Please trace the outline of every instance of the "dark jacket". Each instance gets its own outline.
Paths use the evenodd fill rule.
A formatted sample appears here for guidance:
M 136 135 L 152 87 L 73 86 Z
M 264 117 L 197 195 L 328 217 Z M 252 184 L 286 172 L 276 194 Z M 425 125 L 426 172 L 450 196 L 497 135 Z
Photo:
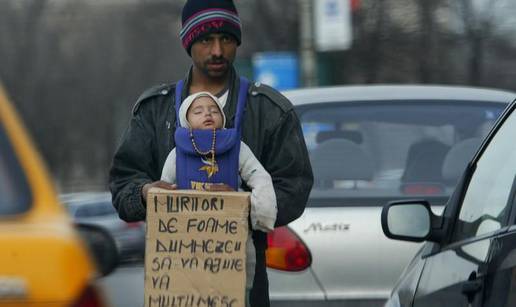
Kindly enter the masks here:
M 249 89 L 243 124 L 242 138 L 272 177 L 277 199 L 278 211 L 276 226 L 285 225 L 299 217 L 303 212 L 313 181 L 313 177 L 306 147 L 298 118 L 290 102 L 278 92 L 270 87 L 254 83 Z M 113 197 L 113 203 L 122 219 L 126 221 L 137 221 L 145 219 L 145 205 L 142 201 L 141 190 L 144 184 L 159 180 L 164 163 L 171 149 L 175 147 L 174 136 L 176 121 L 174 106 L 175 84 L 154 87 L 144 92 L 139 98 L 134 106 L 132 119 L 115 154 L 110 174 L 110 187 Z M 268 288 L 265 267 L 266 234 L 262 232 L 254 232 L 253 237 L 257 252 L 257 265 L 251 300 L 255 301 L 252 296 L 267 296 L 267 303 L 252 305 L 257 306 L 268 306 Z M 231 77 L 228 100 L 224 108 L 227 120 L 226 126 L 233 126 L 239 83 L 238 75 L 234 71 Z M 189 86 L 184 86 L 182 98 L 186 97 Z M 185 84 L 190 84 L 187 76 Z

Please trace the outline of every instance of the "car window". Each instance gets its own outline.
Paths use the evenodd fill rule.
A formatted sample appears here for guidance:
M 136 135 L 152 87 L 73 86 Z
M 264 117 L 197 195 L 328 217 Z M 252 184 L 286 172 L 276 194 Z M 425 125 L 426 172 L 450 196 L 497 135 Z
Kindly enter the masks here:
M 85 217 L 95 217 L 116 214 L 114 207 L 112 206 L 110 202 L 83 202 L 76 205 L 77 209 L 75 211 L 75 216 L 84 218 Z
M 16 214 L 22 213 L 29 209 L 31 200 L 30 190 L 23 171 L 15 154 L 4 129 L 0 122 L 0 216 Z
M 87 217 L 91 216 L 89 208 L 86 206 L 82 206 L 78 208 L 77 209 L 75 212 L 75 216 L 78 217 Z
M 430 200 L 432 204 L 444 204 L 480 142 L 504 108 L 505 104 L 452 101 L 386 101 L 381 102 L 348 102 L 305 105 L 297 107 L 307 145 L 314 174 L 314 183 L 309 202 L 309 206 L 346 205 L 374 205 L 381 206 L 388 199 L 424 197 Z M 442 169 L 446 165 L 454 166 Z M 350 202 L 343 202 L 346 198 Z
M 511 192 L 515 183 L 516 165 L 516 116 L 513 112 L 509 118 L 507 118 L 478 161 L 474 172 L 465 194 L 456 224 L 454 228 L 452 239 L 453 242 L 484 234 L 498 229 L 505 225 L 509 215 L 512 202 L 511 196 Z
M 106 215 L 111 215 L 116 214 L 116 211 L 111 202 L 99 202 L 96 208 L 97 210 L 97 215 L 101 216 Z

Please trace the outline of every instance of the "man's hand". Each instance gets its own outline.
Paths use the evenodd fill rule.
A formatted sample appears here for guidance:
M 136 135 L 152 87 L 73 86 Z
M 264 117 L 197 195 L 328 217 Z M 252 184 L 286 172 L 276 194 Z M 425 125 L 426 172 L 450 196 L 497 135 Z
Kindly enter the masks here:
M 146 202 L 149 189 L 153 187 L 161 188 L 164 189 L 173 190 L 177 189 L 177 185 L 175 184 L 171 184 L 167 182 L 163 181 L 159 180 L 161 181 L 157 181 L 150 183 L 145 184 L 142 188 L 142 198 L 144 203 Z

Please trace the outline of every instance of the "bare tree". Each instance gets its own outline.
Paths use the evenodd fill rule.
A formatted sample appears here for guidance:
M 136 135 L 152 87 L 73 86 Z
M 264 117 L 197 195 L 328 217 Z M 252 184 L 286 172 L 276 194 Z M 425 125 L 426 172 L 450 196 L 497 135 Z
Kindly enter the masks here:
M 495 0 L 489 0 L 485 1 L 486 5 L 481 9 L 474 7 L 472 2 L 469 0 L 459 0 L 457 9 L 463 23 L 464 31 L 466 35 L 467 43 L 469 47 L 468 66 L 469 83 L 473 85 L 481 85 L 483 78 L 484 70 L 483 66 L 485 54 L 485 47 L 486 39 L 491 35 L 493 28 L 493 16 L 495 5 Z
M 184 76 L 191 61 L 178 40 L 183 0 L 99 1 L 85 0 L 63 1 L 35 0 L 0 0 L 0 75 L 62 188 L 71 190 L 76 183 L 82 186 L 93 184 L 105 186 L 110 163 L 119 138 L 130 117 L 130 111 L 137 97 L 144 89 L 156 84 L 170 82 Z M 493 0 L 483 1 L 487 4 L 481 11 L 472 6 L 470 0 L 361 0 L 359 8 L 352 14 L 354 42 L 350 50 L 319 54 L 327 69 L 321 69 L 328 84 L 359 83 L 420 82 L 463 83 L 512 88 L 516 63 L 513 56 L 516 47 L 510 38 L 515 34 L 511 23 L 506 33 L 498 32 L 495 25 L 501 20 L 492 13 L 500 11 Z M 299 48 L 298 29 L 298 0 L 254 0 L 236 1 L 243 24 L 243 43 L 239 50 L 239 57 L 249 60 L 255 52 L 280 50 L 296 52 Z
M 420 34 L 419 55 L 419 74 L 420 82 L 425 83 L 429 83 L 433 81 L 432 74 L 432 67 L 435 63 L 434 59 L 436 58 L 431 55 L 436 52 L 435 47 L 436 42 L 435 37 L 436 26 L 434 21 L 435 17 L 434 15 L 438 2 L 434 0 L 418 0 L 419 8 L 420 23 L 421 29 Z

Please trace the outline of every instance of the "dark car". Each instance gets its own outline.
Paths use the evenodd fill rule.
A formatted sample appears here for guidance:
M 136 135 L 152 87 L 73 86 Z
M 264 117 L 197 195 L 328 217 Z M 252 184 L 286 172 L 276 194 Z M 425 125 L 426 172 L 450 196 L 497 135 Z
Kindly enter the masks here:
M 108 231 L 113 237 L 121 260 L 139 260 L 143 259 L 145 244 L 145 226 L 143 222 L 133 222 L 129 223 L 120 219 L 111 201 L 111 194 L 108 192 L 82 192 L 78 193 L 62 194 L 60 199 L 65 205 L 68 211 L 75 221 L 84 224 L 100 226 Z
M 388 203 L 383 209 L 381 220 L 385 235 L 393 239 L 408 241 L 427 241 L 408 265 L 396 285 L 386 306 L 455 306 L 516 306 L 516 171 L 516 102 L 513 102 L 501 116 L 468 165 L 459 182 L 442 215 L 433 214 L 426 200 L 407 200 Z M 443 172 L 453 172 L 454 165 L 451 163 L 443 167 Z M 456 148 L 458 156 L 463 148 Z

